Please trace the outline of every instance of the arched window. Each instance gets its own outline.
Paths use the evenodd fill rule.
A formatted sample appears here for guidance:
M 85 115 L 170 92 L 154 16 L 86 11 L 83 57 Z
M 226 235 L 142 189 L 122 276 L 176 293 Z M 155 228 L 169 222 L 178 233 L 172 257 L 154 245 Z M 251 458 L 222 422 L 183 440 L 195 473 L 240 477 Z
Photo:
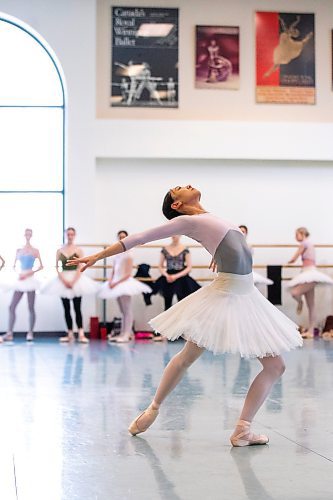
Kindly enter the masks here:
M 29 27 L 17 20 L 0 13 L 0 161 L 0 254 L 11 261 L 15 250 L 23 241 L 23 233 L 26 226 L 34 230 L 34 244 L 39 247 L 46 264 L 53 263 L 56 246 L 62 241 L 64 221 L 64 172 L 65 150 L 65 91 L 61 68 L 54 55 L 44 40 Z

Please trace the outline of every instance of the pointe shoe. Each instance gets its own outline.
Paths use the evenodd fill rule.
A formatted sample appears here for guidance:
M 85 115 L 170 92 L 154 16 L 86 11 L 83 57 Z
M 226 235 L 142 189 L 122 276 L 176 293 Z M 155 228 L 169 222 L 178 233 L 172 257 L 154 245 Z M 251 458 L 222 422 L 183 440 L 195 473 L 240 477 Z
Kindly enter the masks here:
M 84 335 L 79 335 L 78 338 L 78 342 L 80 343 L 87 344 L 89 343 L 89 339 Z
M 131 341 L 133 337 L 132 336 L 131 334 L 124 334 L 115 337 L 114 342 L 119 343 L 127 343 Z
M 75 340 L 75 338 L 73 334 L 69 334 L 71 335 L 64 336 L 59 338 L 59 342 L 63 343 L 74 342 Z
M 14 338 L 12 333 L 7 333 L 1 336 L 2 341 L 7 342 L 11 342 L 15 339 Z
M 250 429 L 251 423 L 247 421 L 243 420 L 239 420 L 236 426 L 242 428 L 242 431 L 237 433 L 234 430 L 234 434 L 230 437 L 230 441 L 233 447 L 241 447 L 257 445 L 263 445 L 268 444 L 269 438 L 265 435 L 257 435 L 251 432 Z
M 304 339 L 312 339 L 314 337 L 313 332 L 309 331 L 305 331 L 301 333 L 301 337 Z
M 130 425 L 128 429 L 129 432 L 134 436 L 141 433 L 145 432 L 153 423 L 157 417 L 159 412 L 159 409 L 153 409 L 150 405 L 146 410 L 139 415 Z M 144 429 L 140 429 L 138 426 L 138 422 L 140 419 L 144 414 L 150 417 L 150 419 L 149 423 Z
M 161 342 L 166 340 L 166 338 L 161 335 L 154 335 L 152 338 L 153 341 L 156 342 Z

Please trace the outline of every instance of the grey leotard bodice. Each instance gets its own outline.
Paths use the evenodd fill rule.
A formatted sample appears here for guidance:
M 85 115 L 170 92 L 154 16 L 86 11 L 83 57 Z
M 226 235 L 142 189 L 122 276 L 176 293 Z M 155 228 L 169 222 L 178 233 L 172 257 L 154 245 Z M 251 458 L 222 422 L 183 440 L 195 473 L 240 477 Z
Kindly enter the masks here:
M 252 272 L 252 253 L 246 242 L 244 235 L 239 231 L 230 229 L 218 246 L 214 255 L 214 259 L 217 265 L 217 269 L 219 272 L 223 272 L 244 275 Z

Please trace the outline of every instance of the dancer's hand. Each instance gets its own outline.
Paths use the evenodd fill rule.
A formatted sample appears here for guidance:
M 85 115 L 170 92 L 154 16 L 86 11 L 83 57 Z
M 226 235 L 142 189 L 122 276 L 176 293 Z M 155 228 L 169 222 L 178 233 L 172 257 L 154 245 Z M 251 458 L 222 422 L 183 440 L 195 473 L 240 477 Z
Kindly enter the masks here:
M 80 258 L 74 257 L 74 258 L 67 261 L 66 266 L 76 266 L 80 264 L 84 264 L 84 265 L 80 270 L 80 272 L 84 272 L 87 268 L 93 266 L 98 260 L 94 255 Z
M 217 270 L 217 264 L 215 260 L 214 259 L 213 257 L 210 263 L 209 268 L 213 273 L 214 271 L 214 274 Z
M 168 283 L 173 283 L 175 280 L 174 276 L 169 274 L 167 274 L 166 279 Z
M 109 282 L 109 288 L 112 289 L 116 287 L 117 285 L 117 283 L 115 283 Z
M 34 272 L 31 270 L 32 271 L 28 271 L 20 274 L 19 276 L 19 280 L 24 280 L 28 278 L 29 277 L 33 276 Z

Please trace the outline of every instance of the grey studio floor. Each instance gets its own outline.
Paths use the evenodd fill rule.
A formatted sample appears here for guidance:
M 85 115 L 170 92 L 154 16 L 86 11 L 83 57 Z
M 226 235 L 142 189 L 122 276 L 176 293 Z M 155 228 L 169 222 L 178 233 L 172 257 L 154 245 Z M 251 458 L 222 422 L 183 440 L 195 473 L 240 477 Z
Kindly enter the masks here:
M 128 423 L 151 399 L 163 368 L 173 354 L 182 348 L 182 343 L 138 343 L 110 346 L 101 342 L 87 345 L 59 345 L 56 339 L 46 340 L 40 339 L 29 345 L 20 339 L 12 345 L 0 345 L 0 367 L 1 393 L 0 500 L 53 500 L 166 499 L 174 500 L 243 499 L 264 500 L 333 499 L 333 343 L 320 340 L 307 341 L 304 348 L 285 355 L 287 370 L 283 379 L 275 385 L 269 398 L 257 416 L 255 428 L 269 434 L 271 440 L 268 446 L 231 449 L 228 439 L 249 383 L 259 368 L 258 361 L 242 361 L 236 356 L 214 356 L 206 352 L 192 367 L 182 382 L 166 402 L 155 425 L 140 437 L 131 437 L 127 432 Z

